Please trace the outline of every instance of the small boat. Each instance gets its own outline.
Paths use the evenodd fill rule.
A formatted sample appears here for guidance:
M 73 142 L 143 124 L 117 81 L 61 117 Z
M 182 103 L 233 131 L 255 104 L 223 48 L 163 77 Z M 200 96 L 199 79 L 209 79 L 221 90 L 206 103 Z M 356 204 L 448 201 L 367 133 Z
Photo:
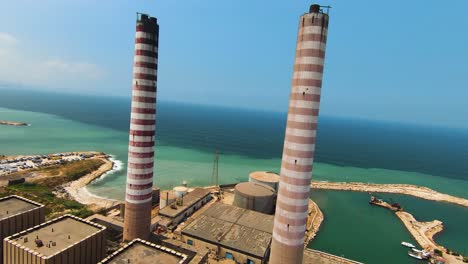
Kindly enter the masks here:
M 422 258 L 419 254 L 414 253 L 410 251 L 408 253 L 409 257 L 410 256 L 417 259 L 422 260 L 423 260 L 423 256 Z
M 412 251 L 416 252 L 416 253 L 429 254 L 426 250 L 419 250 L 415 248 L 412 248 Z
M 416 247 L 412 244 L 408 242 L 401 242 L 401 245 L 411 248 L 415 248 Z
M 412 252 L 413 250 L 414 252 L 419 254 L 421 257 L 421 254 L 423 258 L 426 259 L 429 257 L 430 257 L 430 253 L 425 250 L 419 250 L 415 248 L 412 248 Z

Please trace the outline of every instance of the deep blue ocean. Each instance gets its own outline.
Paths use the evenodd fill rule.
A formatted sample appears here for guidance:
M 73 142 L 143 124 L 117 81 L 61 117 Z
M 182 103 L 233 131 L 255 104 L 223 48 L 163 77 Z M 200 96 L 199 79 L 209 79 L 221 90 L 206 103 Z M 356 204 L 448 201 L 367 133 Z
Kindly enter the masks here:
M 320 116 L 317 141 L 316 161 L 334 165 L 367 168 L 377 168 L 416 172 L 458 179 L 468 179 L 468 130 L 364 120 Z M 281 157 L 286 120 L 286 113 L 248 110 L 157 101 L 157 140 L 159 144 L 183 147 L 212 152 L 217 149 L 226 154 L 232 154 L 264 159 Z M 21 110 L 46 113 L 81 122 L 127 132 L 129 126 L 130 98 L 85 96 L 79 95 L 69 95 L 41 92 L 1 90 L 0 107 Z
M 468 130 L 333 117 L 321 115 L 319 121 L 316 155 L 313 174 L 314 180 L 417 184 L 450 194 L 468 198 Z M 155 171 L 154 184 L 164 189 L 171 188 L 186 180 L 191 187 L 210 184 L 213 157 L 216 149 L 221 152 L 219 165 L 220 183 L 231 183 L 247 180 L 249 172 L 256 170 L 279 171 L 286 120 L 286 113 L 227 108 L 158 101 L 157 110 Z M 82 150 L 103 151 L 111 155 L 123 165 L 120 169 L 93 183 L 87 189 L 94 194 L 116 199 L 124 198 L 130 106 L 130 98 L 88 96 L 0 89 L 0 119 L 32 123 L 29 127 L 0 126 L 0 155 L 35 154 Z M 309 246 L 313 248 L 367 263 L 415 263 L 400 244 L 401 240 L 416 243 L 399 220 L 390 211 L 368 205 L 369 194 L 363 193 L 313 190 L 311 195 L 326 216 L 317 236 Z M 437 219 L 444 222 L 444 232 L 435 239 L 438 243 L 468 255 L 468 208 L 444 203 L 438 203 L 406 196 L 384 195 L 400 203 L 419 220 L 426 221 Z

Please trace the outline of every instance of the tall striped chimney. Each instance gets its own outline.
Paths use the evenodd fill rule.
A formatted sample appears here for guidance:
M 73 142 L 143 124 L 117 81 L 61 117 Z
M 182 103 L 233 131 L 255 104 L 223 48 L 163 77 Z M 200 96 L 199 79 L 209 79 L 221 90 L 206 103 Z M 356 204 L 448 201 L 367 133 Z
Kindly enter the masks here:
M 152 201 L 153 169 L 154 165 L 155 126 L 156 94 L 158 46 L 159 27 L 156 18 L 141 14 L 137 14 L 137 18 L 134 59 L 132 90 L 131 117 L 129 136 L 129 143 L 126 190 L 123 240 L 128 241 L 137 238 L 148 239 L 150 232 Z
M 270 264 L 302 264 L 303 255 L 312 169 L 316 138 L 316 134 L 320 100 L 328 23 L 329 19 L 328 15 L 322 12 L 319 5 L 312 5 L 309 12 L 300 17 L 293 76 L 288 113 L 280 176 L 279 190 L 277 200 L 270 259 Z

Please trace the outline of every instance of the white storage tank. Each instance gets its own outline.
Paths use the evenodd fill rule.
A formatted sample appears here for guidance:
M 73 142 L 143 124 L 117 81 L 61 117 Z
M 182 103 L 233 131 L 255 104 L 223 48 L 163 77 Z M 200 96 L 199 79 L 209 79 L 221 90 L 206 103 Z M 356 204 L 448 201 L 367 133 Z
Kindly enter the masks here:
M 176 197 L 173 191 L 163 191 L 160 196 L 160 209 L 162 209 L 168 205 L 169 205 L 174 202 L 175 202 L 176 198 Z
M 184 186 L 176 186 L 178 187 L 174 187 L 173 190 L 176 197 L 176 198 L 180 198 L 186 195 L 188 191 L 188 188 Z
M 274 212 L 276 200 L 276 191 L 270 186 L 254 182 L 243 182 L 245 183 L 240 183 L 235 186 L 235 195 L 233 205 L 238 206 L 238 207 L 255 211 L 266 214 L 273 214 Z
M 261 171 L 256 171 L 249 174 L 249 182 L 254 182 L 263 184 L 267 185 L 271 187 L 278 193 L 278 189 L 280 177 L 279 175 L 273 172 Z

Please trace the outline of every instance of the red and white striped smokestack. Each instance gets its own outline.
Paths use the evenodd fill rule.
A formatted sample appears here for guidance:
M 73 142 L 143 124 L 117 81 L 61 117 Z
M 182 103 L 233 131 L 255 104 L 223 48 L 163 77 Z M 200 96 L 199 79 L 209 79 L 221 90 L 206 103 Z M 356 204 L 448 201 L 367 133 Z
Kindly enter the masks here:
M 150 231 L 154 157 L 155 129 L 156 93 L 158 46 L 159 27 L 156 18 L 142 14 L 138 14 L 136 29 L 132 90 L 131 117 L 129 137 L 129 143 L 125 208 L 124 227 L 123 240 L 128 241 L 137 238 L 148 239 Z
M 318 116 L 322 82 L 322 78 L 329 16 L 321 11 L 319 5 L 312 5 L 309 12 L 300 17 L 293 77 L 285 136 L 276 209 L 270 258 L 270 264 L 302 264 L 306 228 L 312 168 L 315 147 Z

